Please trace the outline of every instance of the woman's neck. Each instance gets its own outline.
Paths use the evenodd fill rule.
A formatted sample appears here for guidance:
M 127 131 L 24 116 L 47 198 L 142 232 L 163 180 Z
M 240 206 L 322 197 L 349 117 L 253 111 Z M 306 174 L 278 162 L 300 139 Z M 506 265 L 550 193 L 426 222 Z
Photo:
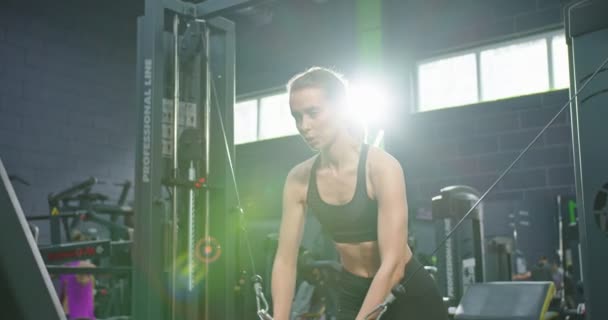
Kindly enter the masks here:
M 357 162 L 360 149 L 361 143 L 348 134 L 341 134 L 328 146 L 320 151 L 321 162 L 321 166 L 328 167 L 333 170 L 337 171 Z

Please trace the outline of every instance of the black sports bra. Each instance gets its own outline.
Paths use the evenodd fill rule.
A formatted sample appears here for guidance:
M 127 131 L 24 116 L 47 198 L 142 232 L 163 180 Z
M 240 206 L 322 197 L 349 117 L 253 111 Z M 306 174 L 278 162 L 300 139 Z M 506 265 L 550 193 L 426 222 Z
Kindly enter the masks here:
M 367 194 L 366 179 L 366 161 L 369 148 L 367 144 L 362 144 L 357 171 L 357 179 L 355 192 L 353 198 L 349 203 L 342 205 L 334 205 L 325 203 L 320 197 L 317 186 L 316 172 L 321 157 L 317 156 L 312 166 L 307 193 L 307 201 L 308 207 L 318 219 L 325 232 L 329 233 L 333 240 L 338 243 L 356 243 L 377 240 L 377 224 L 378 208 L 377 201 L 370 199 Z

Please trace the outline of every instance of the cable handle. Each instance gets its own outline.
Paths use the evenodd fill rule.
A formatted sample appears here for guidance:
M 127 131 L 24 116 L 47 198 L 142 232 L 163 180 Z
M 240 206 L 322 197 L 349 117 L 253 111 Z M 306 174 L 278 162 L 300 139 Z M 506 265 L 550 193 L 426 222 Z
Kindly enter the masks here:
M 262 286 L 262 280 L 261 276 L 257 275 L 252 276 L 251 280 L 253 284 L 254 289 L 256 298 L 257 313 L 260 320 L 274 320 L 268 313 L 269 306 L 265 297 L 263 293 Z

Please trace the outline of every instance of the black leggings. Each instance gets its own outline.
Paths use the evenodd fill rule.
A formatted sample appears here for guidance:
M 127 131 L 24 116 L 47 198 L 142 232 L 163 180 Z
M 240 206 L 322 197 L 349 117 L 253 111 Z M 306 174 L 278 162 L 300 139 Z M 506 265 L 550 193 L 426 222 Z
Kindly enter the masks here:
M 408 281 L 405 294 L 399 297 L 389 307 L 380 320 L 444 320 L 448 319 L 447 308 L 443 302 L 441 295 L 435 282 L 426 270 L 422 269 L 417 272 L 412 279 Z M 373 279 L 374 278 L 366 278 L 355 275 L 343 269 L 338 284 L 339 303 L 338 320 L 354 320 L 358 313 Z M 405 279 L 410 279 L 414 271 L 422 265 L 413 257 L 406 266 L 405 275 Z

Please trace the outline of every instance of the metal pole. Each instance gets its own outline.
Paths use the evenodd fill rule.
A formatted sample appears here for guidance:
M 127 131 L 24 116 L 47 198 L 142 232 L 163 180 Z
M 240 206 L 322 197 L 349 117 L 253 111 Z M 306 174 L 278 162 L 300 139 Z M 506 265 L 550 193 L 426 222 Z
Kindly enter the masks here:
M 178 145 L 179 107 L 180 99 L 179 94 L 180 90 L 179 75 L 180 77 L 179 62 L 179 54 L 178 50 L 179 46 L 179 16 L 175 13 L 173 21 L 174 59 L 174 85 L 173 108 L 173 148 L 172 152 L 173 162 L 173 177 L 176 181 L 179 177 L 178 172 Z M 177 238 L 178 228 L 178 189 L 177 185 L 173 185 L 172 210 L 172 252 L 171 275 L 171 319 L 175 320 L 176 304 L 176 269 L 178 237 Z
M 205 94 L 206 92 L 204 107 L 203 105 L 204 123 L 205 151 L 204 159 L 205 158 L 204 176 L 208 178 L 210 170 L 210 135 L 211 101 L 210 78 L 211 75 L 210 70 L 209 29 L 205 23 L 205 28 L 203 37 L 205 59 Z M 206 188 L 204 191 L 204 196 L 205 202 L 204 206 L 205 222 L 204 237 L 205 241 L 209 241 L 210 234 L 210 191 Z M 204 319 L 209 319 L 209 281 L 204 281 L 204 309 L 205 315 Z M 209 272 L 209 262 L 207 258 L 205 261 L 205 272 Z
M 560 300 L 562 305 L 565 305 L 565 299 L 564 282 L 564 278 L 566 270 L 567 270 L 564 257 L 564 239 L 563 235 L 564 229 L 562 215 L 563 215 L 562 210 L 562 205 L 563 199 L 561 195 L 558 195 L 557 200 L 557 210 L 558 234 L 558 238 L 559 244 L 558 242 L 559 251 L 558 253 L 560 261 L 560 264 L 562 268 L 562 273 L 560 278 L 562 286 L 560 289 Z
M 196 242 L 195 237 L 195 217 L 194 217 L 196 208 L 195 201 L 195 193 L 192 189 L 189 191 L 188 222 L 188 287 L 189 291 L 192 291 L 194 287 L 194 259 Z M 190 181 L 194 182 L 196 179 L 196 170 L 193 161 L 190 161 L 190 167 L 188 173 L 188 177 Z

